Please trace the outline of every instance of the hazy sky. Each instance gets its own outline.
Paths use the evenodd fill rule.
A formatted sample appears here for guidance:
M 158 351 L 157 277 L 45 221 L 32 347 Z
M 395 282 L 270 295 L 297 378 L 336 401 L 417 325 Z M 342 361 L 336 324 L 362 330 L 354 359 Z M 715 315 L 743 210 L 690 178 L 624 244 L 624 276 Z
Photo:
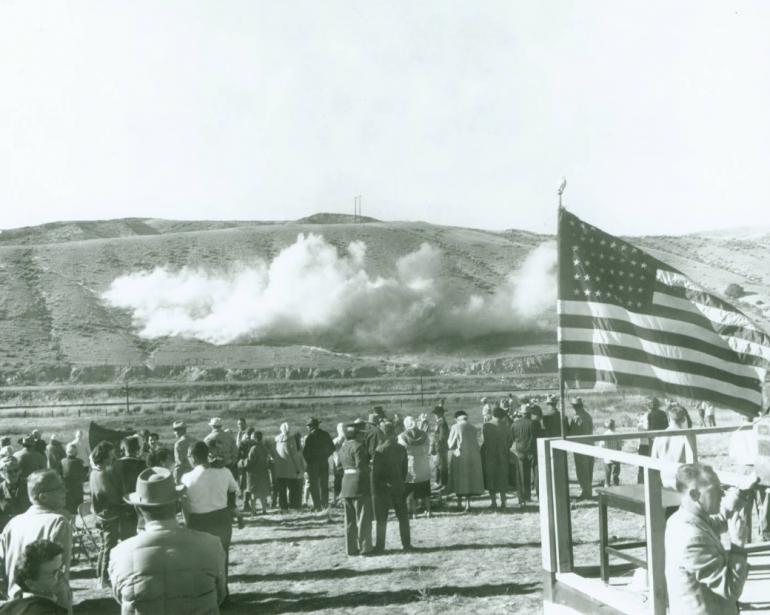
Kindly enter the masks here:
M 577 214 L 611 232 L 633 234 L 678 232 L 770 223 L 767 183 L 770 149 L 770 1 L 476 1 L 234 1 L 0 0 L 0 229 L 57 220 L 137 216 L 197 219 L 292 219 L 320 211 L 352 211 L 353 195 L 362 194 L 364 215 L 498 229 L 514 227 L 554 232 L 557 184 L 567 175 L 566 204 Z

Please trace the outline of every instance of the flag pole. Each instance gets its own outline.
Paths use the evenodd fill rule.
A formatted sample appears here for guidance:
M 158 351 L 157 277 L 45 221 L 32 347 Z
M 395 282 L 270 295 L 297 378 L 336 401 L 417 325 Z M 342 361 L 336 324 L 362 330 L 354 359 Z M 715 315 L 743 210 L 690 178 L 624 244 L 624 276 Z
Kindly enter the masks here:
M 559 389 L 560 409 L 561 413 L 560 420 L 560 433 L 562 439 L 566 439 L 565 428 L 566 417 L 565 406 L 565 396 L 566 388 L 562 373 L 560 347 L 560 329 L 558 323 L 558 302 L 561 295 L 561 273 L 560 269 L 561 263 L 561 243 L 559 235 L 559 227 L 562 208 L 562 196 L 567 185 L 566 178 L 563 178 L 557 193 L 558 197 L 557 224 L 557 366 L 559 385 Z

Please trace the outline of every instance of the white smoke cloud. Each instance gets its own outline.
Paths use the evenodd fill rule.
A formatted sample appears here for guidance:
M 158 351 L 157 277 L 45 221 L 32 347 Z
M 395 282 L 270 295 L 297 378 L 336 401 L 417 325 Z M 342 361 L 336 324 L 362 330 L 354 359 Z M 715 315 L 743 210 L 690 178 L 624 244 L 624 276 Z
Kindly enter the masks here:
M 490 336 L 543 330 L 552 315 L 556 296 L 556 257 L 554 243 L 540 245 L 492 294 L 460 297 L 448 278 L 440 276 L 444 258 L 440 250 L 424 242 L 416 251 L 397 260 L 395 278 L 374 277 L 366 271 L 366 245 L 359 241 L 350 243 L 343 254 L 318 234 L 299 235 L 295 243 L 281 251 L 270 263 L 237 264 L 224 272 L 185 268 L 176 271 L 163 267 L 117 277 L 102 296 L 109 306 L 130 310 L 141 337 L 185 336 L 220 345 L 238 340 L 266 342 L 314 344 L 341 350 L 415 349 L 434 344 L 446 346 Z

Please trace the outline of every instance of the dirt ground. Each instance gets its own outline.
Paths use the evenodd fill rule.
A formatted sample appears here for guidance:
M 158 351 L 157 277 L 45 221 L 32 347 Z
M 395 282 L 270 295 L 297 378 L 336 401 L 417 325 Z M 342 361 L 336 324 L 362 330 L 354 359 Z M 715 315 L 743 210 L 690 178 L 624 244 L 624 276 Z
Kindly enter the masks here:
M 297 613 L 437 614 L 442 612 L 465 613 L 535 613 L 541 610 L 539 519 L 536 505 L 523 511 L 511 509 L 501 512 L 488 511 L 488 501 L 478 499 L 471 514 L 440 511 L 432 519 L 420 518 L 411 521 L 413 542 L 420 550 L 408 553 L 401 553 L 396 521 L 390 520 L 385 555 L 371 557 L 346 556 L 341 510 L 335 510 L 330 521 L 324 514 L 302 513 L 248 517 L 245 530 L 235 530 L 230 555 L 230 579 L 231 603 L 222 613 L 264 614 Z M 80 564 L 74 568 L 72 582 L 76 601 L 75 614 L 106 615 L 119 612 L 118 606 L 106 591 L 94 590 L 93 567 Z

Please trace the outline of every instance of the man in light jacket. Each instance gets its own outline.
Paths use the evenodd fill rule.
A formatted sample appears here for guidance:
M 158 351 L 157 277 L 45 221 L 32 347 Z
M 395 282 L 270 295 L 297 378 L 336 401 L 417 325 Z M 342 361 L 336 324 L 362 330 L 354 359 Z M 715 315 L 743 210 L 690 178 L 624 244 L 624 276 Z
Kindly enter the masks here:
M 135 506 L 144 520 L 144 532 L 122 542 L 113 549 L 109 567 L 114 597 L 121 605 L 121 615 L 215 615 L 220 613 L 220 606 L 226 597 L 225 554 L 219 539 L 213 535 L 181 527 L 176 520 L 177 501 L 184 487 L 176 485 L 172 473 L 164 468 L 157 467 L 144 470 L 137 479 L 136 490 L 125 498 L 126 502 Z
M 677 489 L 681 495 L 681 507 L 668 519 L 665 535 L 665 550 L 666 556 L 665 573 L 668 590 L 670 613 L 693 615 L 738 615 L 737 603 L 748 574 L 747 554 L 743 547 L 746 539 L 747 529 L 740 512 L 742 506 L 737 492 L 729 493 L 723 502 L 719 478 L 709 465 L 693 463 L 680 466 L 676 474 Z M 726 530 L 729 536 L 730 548 L 723 547 L 721 536 Z
M 55 598 L 58 604 L 72 612 L 72 595 L 69 584 L 69 572 L 72 550 L 72 529 L 68 518 L 64 515 L 65 489 L 60 475 L 52 470 L 43 470 L 32 473 L 27 480 L 28 495 L 32 503 L 27 511 L 12 518 L 0 536 L 0 559 L 4 564 L 3 569 L 8 598 L 14 598 L 21 594 L 21 588 L 16 582 L 16 566 L 27 546 L 40 539 L 50 540 L 62 547 L 62 573 L 56 585 Z

